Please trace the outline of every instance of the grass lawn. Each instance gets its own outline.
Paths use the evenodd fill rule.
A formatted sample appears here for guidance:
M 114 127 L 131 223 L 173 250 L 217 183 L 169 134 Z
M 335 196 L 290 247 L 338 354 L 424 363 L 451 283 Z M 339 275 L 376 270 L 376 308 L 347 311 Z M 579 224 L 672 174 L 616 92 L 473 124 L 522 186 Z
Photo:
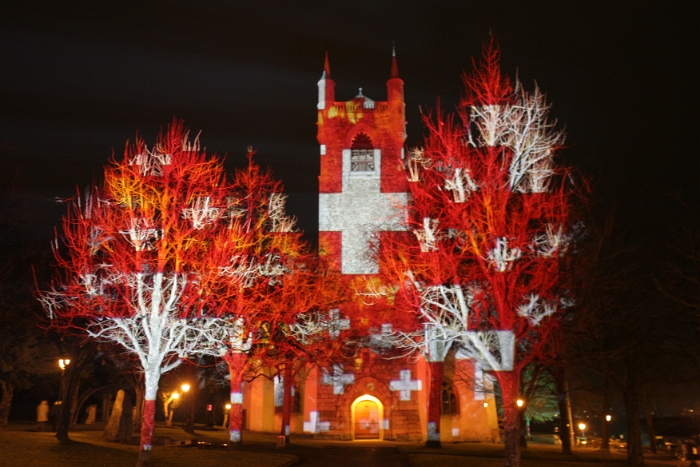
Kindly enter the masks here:
M 503 467 L 503 446 L 494 444 L 461 443 L 459 444 L 444 444 L 442 449 L 436 450 L 422 447 L 404 446 L 399 449 L 409 458 L 414 467 L 432 467 L 436 466 L 445 467 Z M 626 456 L 613 453 L 606 453 L 593 449 L 577 449 L 573 456 L 562 455 L 560 446 L 531 445 L 522 452 L 522 467 L 594 467 L 607 466 L 611 467 L 628 465 Z M 646 467 L 668 467 L 669 463 L 655 463 L 653 458 L 645 458 Z M 657 456 L 665 461 L 670 460 L 670 456 Z M 674 461 L 671 465 L 681 465 Z
M 138 445 L 125 445 L 103 440 L 101 431 L 77 431 L 69 433 L 74 443 L 68 444 L 59 444 L 53 433 L 22 431 L 0 431 L 0 467 L 78 467 L 122 467 L 135 465 L 138 452 Z M 265 452 L 252 452 L 245 449 L 233 452 L 211 449 L 203 450 L 196 447 L 181 447 L 158 445 L 153 448 L 153 464 L 157 467 L 220 467 L 224 465 L 234 467 L 245 466 L 278 467 L 288 464 L 297 457 L 275 452 L 272 448 Z M 156 428 L 156 436 L 176 440 L 194 438 L 180 429 Z M 225 432 L 220 436 L 198 433 L 194 436 L 197 440 L 215 443 L 224 443 Z

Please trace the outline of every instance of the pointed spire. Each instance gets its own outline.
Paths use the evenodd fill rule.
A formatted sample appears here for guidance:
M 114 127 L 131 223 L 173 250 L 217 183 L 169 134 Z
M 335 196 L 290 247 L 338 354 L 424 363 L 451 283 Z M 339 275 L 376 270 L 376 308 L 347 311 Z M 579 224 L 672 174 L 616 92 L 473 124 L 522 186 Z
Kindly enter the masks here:
M 324 69 L 323 74 L 321 79 L 332 79 L 331 76 L 329 61 L 328 49 L 326 47 L 324 65 Z
M 393 40 L 392 42 L 392 55 L 391 70 L 390 79 L 400 78 L 399 74 L 398 69 L 395 50 L 395 44 Z

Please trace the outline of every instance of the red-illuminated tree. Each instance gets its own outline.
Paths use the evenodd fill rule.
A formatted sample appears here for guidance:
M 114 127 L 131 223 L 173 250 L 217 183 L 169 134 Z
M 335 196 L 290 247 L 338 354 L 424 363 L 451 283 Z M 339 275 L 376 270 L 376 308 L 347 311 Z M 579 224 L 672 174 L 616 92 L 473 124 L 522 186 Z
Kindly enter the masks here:
M 549 336 L 557 332 L 559 312 L 571 304 L 564 266 L 575 226 L 571 213 L 573 192 L 567 171 L 554 165 L 554 154 L 563 142 L 563 135 L 548 118 L 549 106 L 538 89 L 528 93 L 519 82 L 513 83 L 501 73 L 497 48 L 493 42 L 484 48 L 483 61 L 472 74 L 464 76 L 466 94 L 455 116 L 446 116 L 440 109 L 423 119 L 428 131 L 423 148 L 411 151 L 406 164 L 412 200 L 408 208 L 408 228 L 412 235 L 411 242 L 392 242 L 381 260 L 390 282 L 398 285 L 395 299 L 407 302 L 415 317 L 415 330 L 396 331 L 384 339 L 406 349 L 420 351 L 427 357 L 432 372 L 431 385 L 440 388 L 443 355 L 452 345 L 496 376 L 503 396 L 507 467 L 520 465 L 517 398 L 523 368 L 542 354 Z M 428 440 L 439 441 L 439 408 L 430 397 Z
M 261 346 L 255 357 L 260 364 L 267 368 L 276 368 L 279 380 L 282 384 L 282 413 L 281 434 L 289 443 L 293 382 L 298 374 L 308 371 L 313 364 L 325 369 L 330 368 L 333 364 L 342 362 L 345 349 L 343 340 L 339 338 L 342 331 L 332 319 L 334 313 L 327 310 L 348 300 L 349 294 L 338 272 L 330 269 L 318 255 L 305 254 L 297 259 L 289 273 L 285 275 L 268 295 L 267 309 L 277 316 L 287 316 L 291 321 L 282 322 L 268 334 L 267 345 Z
M 263 171 L 253 160 L 250 152 L 248 168 L 237 170 L 232 183 L 227 191 L 229 227 L 216 238 L 214 249 L 221 265 L 218 271 L 211 270 L 212 279 L 206 281 L 213 286 L 204 293 L 217 297 L 217 305 L 210 310 L 219 323 L 207 336 L 207 343 L 200 348 L 201 352 L 221 357 L 228 366 L 231 388 L 231 405 L 229 421 L 229 446 L 233 448 L 241 444 L 243 395 L 241 386 L 246 368 L 252 357 L 259 357 L 269 350 L 273 338 L 298 319 L 297 315 L 308 311 L 316 296 L 311 288 L 314 271 L 310 269 L 311 261 L 306 244 L 301 238 L 301 233 L 295 230 L 295 220 L 285 214 L 285 199 L 282 184 L 274 179 L 270 171 Z
M 200 319 L 229 297 L 207 293 L 212 289 L 221 291 L 222 273 L 235 259 L 235 251 L 215 247 L 215 242 L 227 232 L 233 220 L 222 164 L 199 149 L 199 140 L 191 141 L 181 123 L 174 122 L 151 149 L 139 137 L 134 145 L 127 145 L 123 159 L 111 161 L 105 170 L 103 183 L 89 188 L 83 198 L 78 197 L 70 202 L 68 214 L 64 217 L 62 238 L 53 244 L 58 271 L 50 290 L 40 293 L 42 304 L 57 327 L 80 327 L 93 339 L 115 343 L 127 353 L 136 356 L 145 377 L 145 396 L 138 466 L 150 465 L 156 398 L 160 375 L 178 366 L 185 357 L 196 352 L 201 338 L 218 320 Z

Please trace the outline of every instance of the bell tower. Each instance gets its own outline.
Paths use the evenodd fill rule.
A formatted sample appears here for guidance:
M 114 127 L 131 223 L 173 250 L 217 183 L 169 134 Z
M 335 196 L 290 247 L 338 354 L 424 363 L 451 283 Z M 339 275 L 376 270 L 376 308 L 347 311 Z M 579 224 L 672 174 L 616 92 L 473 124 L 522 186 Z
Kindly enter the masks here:
M 318 127 L 317 139 L 320 145 L 321 171 L 319 178 L 319 247 L 323 254 L 336 261 L 343 274 L 377 274 L 378 267 L 370 252 L 370 244 L 381 232 L 402 231 L 407 197 L 407 183 L 403 165 L 403 147 L 405 139 L 405 107 L 402 80 L 399 75 L 395 52 L 392 51 L 390 77 L 387 83 L 387 101 L 375 101 L 364 95 L 361 87 L 357 96 L 348 101 L 335 101 L 335 83 L 331 77 L 329 59 L 326 51 L 323 74 L 319 82 Z

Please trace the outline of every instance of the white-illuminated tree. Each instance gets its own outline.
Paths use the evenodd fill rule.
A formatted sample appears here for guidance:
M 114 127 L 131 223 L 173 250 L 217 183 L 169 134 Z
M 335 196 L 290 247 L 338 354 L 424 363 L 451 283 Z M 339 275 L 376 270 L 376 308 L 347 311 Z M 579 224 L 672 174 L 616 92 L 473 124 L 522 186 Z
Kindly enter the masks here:
M 92 339 L 118 344 L 126 353 L 135 356 L 145 377 L 145 396 L 138 466 L 150 466 L 156 399 L 160 375 L 178 366 L 184 358 L 197 352 L 202 340 L 221 324 L 218 320 L 208 319 L 208 315 L 226 298 L 209 292 L 221 289 L 222 271 L 236 260 L 236 250 L 216 248 L 216 243 L 236 220 L 232 217 L 223 167 L 219 160 L 209 157 L 200 149 L 198 140 L 191 141 L 181 123 L 174 122 L 151 149 L 139 138 L 134 145 L 128 145 L 121 160 L 112 160 L 105 170 L 104 182 L 86 190 L 85 195 L 70 201 L 68 214 L 64 217 L 62 233 L 53 246 L 58 269 L 50 289 L 40 293 L 40 299 L 56 327 L 79 327 Z
M 428 131 L 423 148 L 410 151 L 406 164 L 412 200 L 408 207 L 408 241 L 397 241 L 388 245 L 381 259 L 388 283 L 398 284 L 394 300 L 414 312 L 415 327 L 395 331 L 383 339 L 397 345 L 423 353 L 437 377 L 431 376 L 431 386 L 441 387 L 440 362 L 451 345 L 497 378 L 503 396 L 507 467 L 520 464 L 517 400 L 522 370 L 532 361 L 544 356 L 548 337 L 557 331 L 561 311 L 572 304 L 565 267 L 575 227 L 571 212 L 574 193 L 568 171 L 555 165 L 554 156 L 563 141 L 563 135 L 548 118 L 549 107 L 539 89 L 528 93 L 518 81 L 514 84 L 501 73 L 497 48 L 493 42 L 484 48 L 483 62 L 464 78 L 466 94 L 455 116 L 445 116 L 440 109 L 423 119 Z M 439 408 L 430 397 L 428 436 L 439 443 Z

